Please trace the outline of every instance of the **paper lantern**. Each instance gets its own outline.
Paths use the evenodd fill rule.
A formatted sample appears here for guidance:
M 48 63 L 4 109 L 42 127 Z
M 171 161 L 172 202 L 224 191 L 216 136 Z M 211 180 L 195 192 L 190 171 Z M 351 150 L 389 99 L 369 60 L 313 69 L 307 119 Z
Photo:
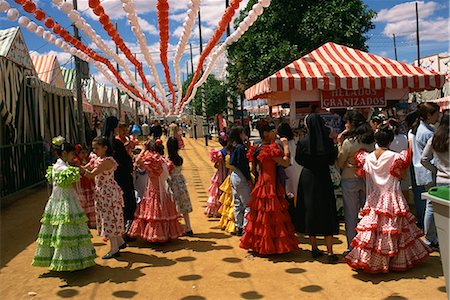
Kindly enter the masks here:
M 106 23 L 108 24 L 104 24 L 103 28 L 109 33 L 110 30 L 114 28 L 115 29 L 113 24 L 111 23 Z
M 55 44 L 56 40 L 56 36 L 52 34 L 49 40 L 50 43 Z
M 22 4 L 24 10 L 29 13 L 33 13 L 36 9 L 36 7 L 35 3 L 29 0 Z
M 60 6 L 63 2 L 63 0 L 52 0 L 52 1 L 56 6 Z
M 61 47 L 62 43 L 62 40 L 60 38 L 56 38 L 55 43 L 55 44 L 57 47 Z
M 90 8 L 93 9 L 94 9 L 100 5 L 100 1 L 98 0 L 89 0 L 88 3 Z
M 26 0 L 15 0 L 16 3 L 22 5 L 24 3 L 25 3 Z
M 232 0 L 230 4 L 231 7 L 236 10 L 237 9 L 238 9 L 240 5 L 240 1 L 236 1 L 236 0 L 234 1 Z
M 265 8 L 269 7 L 271 2 L 271 0 L 259 0 L 259 3 L 261 3 L 261 5 Z
M 43 36 L 43 38 L 47 41 L 49 41 L 50 37 L 51 37 L 51 33 L 48 31 L 44 31 Z
M 8 2 L 4 1 L 0 1 L 0 12 L 5 12 L 9 10 L 10 6 L 10 4 Z
M 103 8 L 102 6 L 98 6 L 93 9 L 94 14 L 96 14 L 97 16 L 101 16 L 100 15 L 105 13 Z
M 41 9 L 37 9 L 34 13 L 35 18 L 40 21 L 44 20 L 46 16 L 45 12 Z
M 263 8 L 262 4 L 258 3 L 258 4 L 253 5 L 253 8 L 252 6 L 254 13 L 255 11 L 256 15 L 260 16 L 263 12 Z
M 53 27 L 52 29 L 53 29 L 54 34 L 58 34 L 60 33 L 62 28 L 61 28 L 60 24 L 56 23 Z
M 44 22 L 44 24 L 47 28 L 51 28 L 50 29 L 54 27 L 55 23 L 52 18 L 48 17 Z
M 60 7 L 63 12 L 67 14 L 69 14 L 73 9 L 73 5 L 69 2 L 63 2 Z
M 27 26 L 30 22 L 29 18 L 28 18 L 25 16 L 21 16 L 18 21 L 18 22 L 21 27 L 27 27 Z
M 36 29 L 35 34 L 40 37 L 42 37 L 44 32 L 44 28 L 42 26 L 38 26 Z
M 101 14 L 99 18 L 99 21 L 102 25 L 110 23 L 110 19 L 109 16 L 105 14 Z
M 19 14 L 18 10 L 14 8 L 10 8 L 7 12 L 7 16 L 8 20 L 14 21 L 15 20 L 18 18 Z

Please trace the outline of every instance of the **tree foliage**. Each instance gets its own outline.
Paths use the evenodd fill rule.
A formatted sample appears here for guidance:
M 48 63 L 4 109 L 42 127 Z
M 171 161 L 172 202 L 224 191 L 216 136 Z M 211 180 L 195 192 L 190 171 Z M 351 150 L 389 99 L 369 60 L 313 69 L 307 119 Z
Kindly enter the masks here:
M 221 81 L 216 79 L 214 75 L 209 75 L 206 81 L 203 85 L 205 92 L 206 113 L 209 117 L 225 111 L 227 107 L 227 86 Z M 201 92 L 201 88 L 199 88 L 193 100 L 191 101 L 190 106 L 195 106 L 196 115 L 202 115 Z M 189 85 L 192 80 L 192 75 L 190 75 L 187 80 L 183 84 L 183 98 Z
M 362 0 L 273 0 L 271 5 L 238 41 L 228 47 L 228 67 L 230 88 L 237 93 L 242 93 L 246 89 L 282 68 L 293 61 L 310 52 L 327 42 L 333 42 L 366 51 L 368 48 L 366 44 L 367 38 L 366 34 L 369 30 L 374 28 L 372 21 L 376 14 L 374 10 L 369 10 Z M 235 27 L 244 19 L 257 0 L 250 0 L 246 8 L 235 21 Z

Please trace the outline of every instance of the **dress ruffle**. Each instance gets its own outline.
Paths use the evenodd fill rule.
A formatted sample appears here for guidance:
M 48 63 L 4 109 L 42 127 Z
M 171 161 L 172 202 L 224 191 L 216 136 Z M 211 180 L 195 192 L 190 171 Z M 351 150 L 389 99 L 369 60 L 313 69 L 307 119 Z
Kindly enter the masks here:
M 411 148 L 408 148 L 408 150 L 405 150 L 400 153 L 398 158 L 395 159 L 393 164 L 390 169 L 390 173 L 391 175 L 396 177 L 397 178 L 401 178 L 401 174 L 403 170 L 407 169 L 410 165 L 412 160 L 412 152 Z
M 207 206 L 204 212 L 206 216 L 211 217 L 220 217 L 219 209 L 221 205 L 222 204 L 218 201 L 222 193 L 220 189 L 220 184 L 221 184 L 218 172 L 218 170 L 211 179 L 211 184 L 208 190 L 209 195 L 210 195 L 207 202 Z M 221 156 L 220 152 L 219 153 Z
M 88 224 L 89 228 L 96 228 L 95 201 L 95 181 L 85 176 L 81 176 L 80 182 L 78 182 L 76 186 L 77 192 L 79 196 L 80 204 L 83 210 L 88 218 Z
M 223 159 L 222 153 L 217 149 L 211 149 L 210 152 L 210 161 L 214 163 L 217 163 L 222 161 Z
M 234 200 L 232 194 L 232 188 L 231 183 L 230 176 L 228 176 L 224 181 L 220 187 L 222 194 L 220 197 L 219 202 L 223 204 L 220 206 L 219 213 L 221 214 L 221 218 L 218 226 L 223 230 L 229 233 L 234 233 L 236 229 L 235 227 L 234 206 Z
M 364 169 L 363 169 L 367 155 L 370 153 L 365 150 L 366 149 L 361 149 L 357 151 L 354 156 L 354 160 L 357 166 L 356 175 L 360 177 L 364 177 L 365 173 Z
M 279 146 L 274 142 L 270 144 L 271 145 L 261 147 L 261 149 L 257 156 L 258 161 L 263 161 L 268 158 L 271 158 L 281 156 L 283 155 L 283 153 Z
M 388 193 L 381 195 L 374 193 L 370 195 L 364 208 L 361 212 L 362 218 L 356 229 L 358 233 L 351 243 L 353 249 L 345 258 L 346 262 L 354 269 L 361 269 L 366 272 L 373 273 L 385 273 L 391 270 L 396 271 L 403 271 L 411 268 L 425 259 L 429 256 L 430 249 L 424 244 L 420 238 L 423 234 L 421 230 L 415 225 L 415 218 L 403 201 L 397 201 L 402 198 L 395 197 L 395 193 Z
M 154 176 L 158 176 L 162 173 L 163 169 L 162 164 L 164 160 L 162 156 L 156 153 L 151 152 L 147 152 L 142 158 L 144 162 L 145 167 L 149 172 L 150 173 L 154 174 Z
M 246 249 L 250 249 L 255 252 L 263 255 L 287 253 L 298 249 L 298 241 L 294 233 L 294 227 L 288 213 L 288 204 L 284 197 L 284 193 L 281 187 L 277 188 L 273 185 L 257 185 L 252 193 L 252 198 L 249 204 L 250 210 L 246 217 L 248 222 L 245 228 L 245 233 L 241 240 L 240 247 Z

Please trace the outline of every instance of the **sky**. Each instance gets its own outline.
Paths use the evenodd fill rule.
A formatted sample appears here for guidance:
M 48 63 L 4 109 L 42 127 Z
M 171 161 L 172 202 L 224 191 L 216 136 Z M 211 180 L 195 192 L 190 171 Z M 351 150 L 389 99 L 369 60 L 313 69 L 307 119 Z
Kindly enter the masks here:
M 391 0 L 364 0 L 368 7 L 376 11 L 378 16 L 374 19 L 375 29 L 368 33 L 369 38 L 368 42 L 369 52 L 394 59 L 393 33 L 397 38 L 397 53 L 399 61 L 412 63 L 417 57 L 416 35 L 415 2 Z M 419 7 L 420 41 L 421 57 L 441 53 L 449 53 L 450 34 L 449 29 L 449 5 L 448 0 L 418 1 Z M 140 24 L 146 36 L 148 45 L 153 59 L 157 64 L 158 73 L 161 80 L 165 81 L 163 70 L 159 56 L 159 35 L 156 11 L 156 0 L 133 0 L 140 19 Z M 168 59 L 171 70 L 171 81 L 175 81 L 172 61 L 177 44 L 182 32 L 183 24 L 189 1 L 185 0 L 169 0 L 169 30 L 170 34 Z M 119 32 L 129 48 L 138 55 L 139 60 L 144 61 L 136 38 L 131 30 L 120 0 L 103 0 L 101 2 L 111 20 L 118 23 Z M 62 53 L 60 49 L 25 29 L 21 29 L 29 50 L 33 54 L 56 54 L 60 63 L 63 68 L 74 68 L 74 61 L 69 53 Z M 202 0 L 201 5 L 201 11 L 203 44 L 207 43 L 225 9 L 225 0 Z M 97 17 L 88 6 L 88 0 L 78 0 L 78 9 L 93 28 L 104 40 L 111 49 L 115 49 L 114 43 L 109 37 L 100 24 Z M 73 32 L 70 21 L 67 16 L 57 8 L 48 0 L 34 0 L 35 3 L 70 32 Z M 199 57 L 199 42 L 198 25 L 196 22 L 195 29 L 189 41 L 193 44 L 194 71 Z M 18 25 L 17 21 L 9 21 L 4 13 L 0 13 L 0 29 L 10 28 Z M 186 49 L 180 64 L 182 80 L 186 75 L 186 63 L 190 60 L 189 49 Z M 93 76 L 101 83 L 112 86 L 100 72 L 92 65 L 90 71 Z M 225 59 L 221 59 L 215 69 L 215 74 L 223 74 L 224 64 Z M 101 52 L 86 36 L 82 35 L 82 41 L 96 51 Z M 150 70 L 144 62 L 144 71 L 152 86 L 154 80 Z M 12 0 L 5 0 L 18 9 L 21 15 L 31 16 Z M 240 9 L 245 7 L 248 0 L 243 0 Z M 133 73 L 134 67 L 130 64 L 130 68 Z

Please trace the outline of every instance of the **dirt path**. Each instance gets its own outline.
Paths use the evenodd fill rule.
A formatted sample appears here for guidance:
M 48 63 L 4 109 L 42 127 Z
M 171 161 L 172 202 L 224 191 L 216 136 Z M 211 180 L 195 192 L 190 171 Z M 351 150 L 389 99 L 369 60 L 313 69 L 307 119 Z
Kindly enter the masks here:
M 209 160 L 209 149 L 205 148 L 203 139 L 186 139 L 186 149 L 181 152 L 185 159 L 184 172 L 194 207 L 192 222 L 195 236 L 164 245 L 155 246 L 142 241 L 131 243 L 118 260 L 105 261 L 100 258 L 96 258 L 97 266 L 82 271 L 61 273 L 49 272 L 43 268 L 30 267 L 36 244 L 34 240 L 39 229 L 39 220 L 47 200 L 47 189 L 42 189 L 1 211 L 1 248 L 0 293 L 1 299 L 58 299 L 62 298 L 89 299 L 272 299 L 446 299 L 443 275 L 439 255 L 435 253 L 423 264 L 408 272 L 379 275 L 367 275 L 354 272 L 344 263 L 329 265 L 311 258 L 310 247 L 301 239 L 301 250 L 294 253 L 266 258 L 253 257 L 238 247 L 238 239 L 214 228 L 218 223 L 218 219 L 207 219 L 203 213 L 208 196 L 207 192 L 214 169 Z M 104 255 L 109 249 L 93 231 L 95 247 L 99 256 Z M 336 254 L 345 251 L 345 238 L 341 233 L 335 240 Z M 29 296 L 28 292 L 35 292 L 36 296 Z M 212 146 L 218 147 L 218 143 L 212 142 Z

